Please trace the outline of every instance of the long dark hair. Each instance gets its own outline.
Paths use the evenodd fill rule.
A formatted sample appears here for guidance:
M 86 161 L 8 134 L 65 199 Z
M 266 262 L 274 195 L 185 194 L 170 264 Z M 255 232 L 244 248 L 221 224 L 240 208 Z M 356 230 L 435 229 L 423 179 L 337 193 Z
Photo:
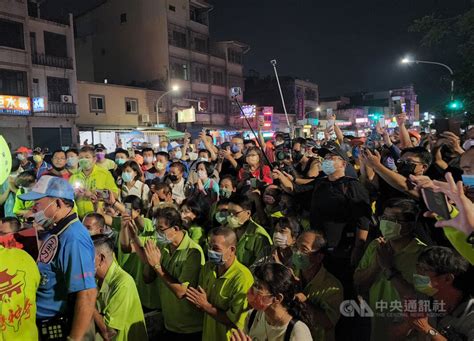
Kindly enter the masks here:
M 299 286 L 289 268 L 279 263 L 266 263 L 256 267 L 253 272 L 254 277 L 260 282 L 265 283 L 270 293 L 274 296 L 281 294 L 283 297 L 282 305 L 292 317 L 305 323 L 309 327 L 311 324 L 311 316 L 305 303 L 302 303 L 295 298 L 295 296 L 299 291 Z

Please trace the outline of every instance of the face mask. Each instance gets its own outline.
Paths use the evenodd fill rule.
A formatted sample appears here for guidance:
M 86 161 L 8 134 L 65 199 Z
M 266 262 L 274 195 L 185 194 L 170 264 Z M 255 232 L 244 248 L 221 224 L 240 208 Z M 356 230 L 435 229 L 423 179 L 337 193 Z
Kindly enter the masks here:
M 97 152 L 96 155 L 97 160 L 100 161 L 104 160 L 105 158 L 105 153 L 103 152 Z
M 133 174 L 130 172 L 123 172 L 121 178 L 122 176 L 122 180 L 126 183 L 128 183 L 132 181 L 133 179 Z
M 164 152 L 168 152 L 168 147 L 162 147 L 161 146 L 160 151 Z
M 283 144 L 285 142 L 283 141 L 275 141 L 275 146 L 279 146 Z
M 22 154 L 17 154 L 17 159 L 21 161 L 24 161 L 26 159 L 24 155 Z
M 202 157 L 198 159 L 200 162 L 209 162 L 208 158 L 204 157 Z
M 175 182 L 178 180 L 178 177 L 175 175 L 170 174 L 168 177 L 169 177 L 170 181 Z
M 166 245 L 172 243 L 172 241 L 162 232 L 157 232 L 156 235 L 157 243 L 162 245 Z
M 275 232 L 273 235 L 273 241 L 274 245 L 283 249 L 287 247 L 288 245 L 288 237 L 282 233 L 280 232 Z
M 72 168 L 73 168 L 77 167 L 78 163 L 78 158 L 76 157 L 69 157 L 67 160 L 67 167 Z
M 55 201 L 53 201 L 43 210 L 34 213 L 34 219 L 35 223 L 42 227 L 46 229 L 53 225 L 54 221 L 54 216 L 51 218 L 46 217 L 45 212 Z
M 335 173 L 336 170 L 334 165 L 334 161 L 332 160 L 324 160 L 321 167 L 323 172 L 327 175 L 331 175 Z
M 400 234 L 402 226 L 398 223 L 392 221 L 386 220 L 381 220 L 379 226 L 381 232 L 385 240 L 388 241 L 396 239 L 401 236 L 400 235 Z
M 462 180 L 465 186 L 470 187 L 474 187 L 474 175 L 470 175 L 464 174 L 462 176 Z
M 188 152 L 189 159 L 192 161 L 194 161 L 198 159 L 198 154 L 194 152 Z
M 251 287 L 248 292 L 247 295 L 247 299 L 250 306 L 254 309 L 258 311 L 265 311 L 272 303 L 272 297 L 269 295 L 263 295 L 259 294 L 254 291 L 253 287 Z
M 228 227 L 233 229 L 237 229 L 243 225 L 239 220 L 238 217 L 231 215 L 230 214 L 227 218 L 227 225 Z
M 38 163 L 42 162 L 43 158 L 39 155 L 34 155 L 33 158 L 34 162 Z
M 198 174 L 199 179 L 204 180 L 206 180 L 208 177 L 207 172 L 203 170 L 198 170 L 197 174 Z
M 92 167 L 92 161 L 88 159 L 84 158 L 81 159 L 80 158 L 78 163 L 80 168 L 86 170 L 90 170 Z
M 182 153 L 179 149 L 179 151 L 176 151 L 175 154 L 175 158 L 177 159 L 181 159 L 182 157 Z
M 226 262 L 223 259 L 223 253 L 208 249 L 208 258 L 210 262 L 216 265 L 222 265 Z
M 222 224 L 226 222 L 227 221 L 228 213 L 226 212 L 216 212 L 215 217 L 216 221 L 220 224 Z
M 119 166 L 120 166 L 126 163 L 126 160 L 124 159 L 115 159 L 115 163 Z
M 293 152 L 293 160 L 296 162 L 302 161 L 300 160 L 303 158 L 304 154 L 300 152 Z
M 416 164 L 399 159 L 399 162 L 397 162 L 397 170 L 399 174 L 404 176 L 407 177 L 410 175 L 414 174 L 415 168 L 416 168 Z
M 145 164 L 149 164 L 153 163 L 153 158 L 152 156 L 150 157 L 146 157 L 144 158 L 144 162 Z
M 241 150 L 241 148 L 236 144 L 232 144 L 231 148 L 231 152 L 235 154 L 239 153 Z
M 273 205 L 275 202 L 276 201 L 274 197 L 270 195 L 265 195 L 264 193 L 263 199 L 264 203 L 268 205 Z
M 298 270 L 304 270 L 308 269 L 311 265 L 309 258 L 309 256 L 302 253 L 298 251 L 297 251 L 292 254 L 292 263 L 295 269 Z
M 155 167 L 158 171 L 161 171 L 165 169 L 165 165 L 161 162 L 156 162 Z
M 232 192 L 229 190 L 225 188 L 221 188 L 220 191 L 220 196 L 224 198 L 228 198 L 231 196 Z
M 467 151 L 471 148 L 474 147 L 474 139 L 469 139 L 464 142 L 463 146 L 462 146 L 465 151 Z
M 438 291 L 438 289 L 432 287 L 430 277 L 424 275 L 414 274 L 413 275 L 413 284 L 416 290 L 420 292 L 429 296 L 431 296 L 435 295 Z
M 52 166 L 52 167 L 54 170 L 59 172 L 65 169 L 64 165 L 63 167 L 57 167 L 53 165 Z

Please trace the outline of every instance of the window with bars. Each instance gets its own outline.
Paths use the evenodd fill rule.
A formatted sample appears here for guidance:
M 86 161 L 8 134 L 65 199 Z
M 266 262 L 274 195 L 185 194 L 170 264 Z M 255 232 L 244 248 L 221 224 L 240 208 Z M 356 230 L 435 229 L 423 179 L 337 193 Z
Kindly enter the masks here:
M 224 99 L 220 99 L 216 98 L 213 101 L 213 112 L 216 113 L 224 113 Z
M 194 37 L 194 48 L 196 51 L 204 53 L 208 53 L 208 40 L 203 38 Z
M 186 62 L 182 62 L 176 61 L 171 63 L 171 78 L 175 78 L 185 80 L 189 80 L 189 73 L 188 66 Z
M 23 24 L 19 22 L 2 19 L 0 19 L 0 46 L 2 46 L 20 49 L 25 49 L 24 43 L 23 28 Z
M 194 77 L 193 81 L 201 83 L 208 83 L 208 71 L 206 67 L 205 66 L 201 66 L 197 65 L 194 68 Z
M 229 49 L 228 52 L 228 61 L 237 64 L 242 64 L 242 53 L 231 49 Z
M 61 95 L 70 95 L 69 79 L 65 78 L 51 77 L 47 77 L 48 96 L 48 100 L 51 101 L 56 102 L 60 102 L 61 100 Z
M 224 86 L 224 73 L 221 71 L 213 71 L 212 74 L 212 84 L 215 85 Z
M 0 69 L 0 93 L 4 95 L 23 96 L 28 96 L 27 78 L 26 72 L 22 71 L 16 71 L 12 70 Z

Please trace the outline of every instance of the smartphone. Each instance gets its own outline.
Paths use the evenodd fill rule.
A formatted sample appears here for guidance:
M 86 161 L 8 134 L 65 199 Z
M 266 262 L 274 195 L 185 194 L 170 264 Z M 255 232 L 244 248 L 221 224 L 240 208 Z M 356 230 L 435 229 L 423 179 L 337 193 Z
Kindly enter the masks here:
M 96 192 L 98 199 L 103 200 L 104 200 L 104 201 L 109 199 L 109 194 L 108 190 L 96 190 Z
M 131 216 L 132 211 L 132 207 L 131 203 L 125 203 L 125 210 L 127 215 Z
M 421 191 L 425 203 L 428 209 L 433 212 L 440 216 L 446 220 L 450 219 L 450 215 L 447 198 L 443 193 L 437 193 L 430 189 L 422 189 Z

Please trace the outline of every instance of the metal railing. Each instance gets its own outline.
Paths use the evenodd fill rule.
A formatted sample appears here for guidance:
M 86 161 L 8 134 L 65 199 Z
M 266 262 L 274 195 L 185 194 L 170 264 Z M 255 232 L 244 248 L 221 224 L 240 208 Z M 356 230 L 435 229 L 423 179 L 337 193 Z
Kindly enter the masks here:
M 72 103 L 68 103 L 56 102 L 49 101 L 48 104 L 48 113 L 56 114 L 75 115 L 76 115 L 77 111 L 76 108 L 76 104 Z
M 61 57 L 55 56 L 36 53 L 32 53 L 32 62 L 33 64 L 42 65 L 61 68 L 68 69 L 73 69 L 73 62 L 72 58 L 66 57 Z

